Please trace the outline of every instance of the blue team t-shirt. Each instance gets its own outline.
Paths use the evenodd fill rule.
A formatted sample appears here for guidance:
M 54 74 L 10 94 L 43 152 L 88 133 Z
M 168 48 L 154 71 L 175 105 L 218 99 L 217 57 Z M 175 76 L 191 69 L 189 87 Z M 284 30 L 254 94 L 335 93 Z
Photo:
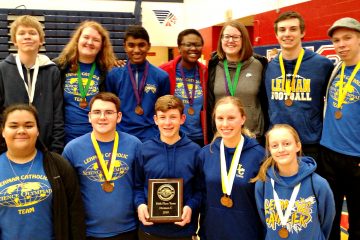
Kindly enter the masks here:
M 188 98 L 185 91 L 186 91 L 182 78 L 181 70 L 180 69 L 181 65 L 179 63 L 176 68 L 176 83 L 174 95 L 183 101 L 185 107 L 184 112 L 186 116 L 185 123 L 181 126 L 181 130 L 192 140 L 198 140 L 203 139 L 203 134 L 201 126 L 200 112 L 203 106 L 203 93 L 201 85 L 199 73 L 197 68 L 189 69 L 183 68 L 184 74 L 187 84 L 189 92 L 190 98 L 192 95 L 192 90 L 195 86 L 195 89 L 193 107 L 195 111 L 195 114 L 191 115 L 187 112 L 190 106 Z
M 53 230 L 52 197 L 52 189 L 45 174 L 43 166 L 43 155 L 39 150 L 34 160 L 23 164 L 18 164 L 8 160 L 6 153 L 0 154 L 0 239 L 43 240 L 55 239 Z
M 138 221 L 133 199 L 134 178 L 133 173 L 133 167 L 137 152 L 141 142 L 135 137 L 125 133 L 119 132 L 119 141 L 112 180 L 114 187 L 113 192 L 106 192 L 101 188 L 105 180 L 97 161 L 97 156 L 91 141 L 91 133 L 88 133 L 72 141 L 66 145 L 63 154 L 64 158 L 68 159 L 79 177 L 80 187 L 85 208 L 86 218 L 86 235 L 91 237 L 102 238 L 110 237 L 136 229 Z M 97 141 L 104 159 L 107 164 L 111 157 L 114 141 L 106 142 Z
M 337 107 L 339 92 L 340 70 L 332 82 L 328 92 L 327 105 L 326 109 L 323 129 L 320 144 L 332 150 L 346 155 L 360 157 L 360 127 L 359 129 L 360 121 L 360 72 L 358 71 L 353 80 L 347 94 L 341 110 L 342 114 L 341 119 L 335 119 L 335 113 L 338 109 Z M 343 85 L 347 83 L 349 78 L 355 67 L 356 66 L 350 66 L 345 68 Z
M 89 105 L 84 109 L 79 106 L 81 100 L 81 96 L 80 91 L 78 85 L 78 81 L 77 72 L 66 72 L 66 78 L 64 88 L 64 108 L 65 136 L 65 143 L 67 143 L 71 140 L 93 130 L 88 120 Z M 100 72 L 98 68 L 96 68 L 90 83 L 90 85 L 86 95 L 86 100 L 88 104 L 92 97 L 97 94 L 99 90 Z M 83 85 L 84 86 L 86 85 L 92 65 L 93 64 L 89 64 L 79 63 L 80 68 L 82 77 Z

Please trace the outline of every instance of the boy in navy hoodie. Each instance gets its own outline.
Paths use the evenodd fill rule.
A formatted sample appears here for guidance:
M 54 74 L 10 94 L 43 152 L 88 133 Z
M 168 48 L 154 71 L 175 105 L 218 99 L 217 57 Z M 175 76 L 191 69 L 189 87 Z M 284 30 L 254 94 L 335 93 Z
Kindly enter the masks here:
M 138 216 L 140 221 L 139 236 L 139 240 L 156 239 L 187 240 L 191 240 L 197 229 L 198 210 L 200 205 L 201 199 L 199 176 L 199 166 L 196 157 L 200 147 L 189 139 L 185 134 L 180 131 L 180 127 L 184 122 L 186 117 L 183 112 L 184 106 L 181 100 L 171 95 L 161 96 L 156 102 L 155 107 L 156 114 L 154 117 L 155 122 L 159 129 L 160 134 L 142 144 L 139 150 L 138 158 L 135 163 L 135 204 L 138 210 Z M 148 202 L 148 179 L 162 179 L 164 178 L 183 178 L 183 202 L 182 221 L 171 223 L 167 223 L 157 224 L 149 221 Z
M 300 136 L 303 147 L 304 154 L 311 156 L 317 159 L 318 155 L 322 128 L 322 113 L 327 82 L 333 68 L 332 62 L 328 59 L 302 47 L 302 39 L 305 35 L 305 25 L 304 20 L 300 14 L 296 12 L 283 12 L 276 20 L 274 24 L 276 37 L 281 47 L 281 51 L 273 60 L 269 62 L 265 75 L 265 85 L 269 106 L 268 110 L 270 121 L 270 127 L 275 124 L 284 123 L 291 125 L 296 129 Z
M 170 92 L 170 86 L 168 74 L 164 71 L 148 62 L 146 58 L 148 52 L 151 46 L 148 33 L 142 26 L 130 26 L 125 33 L 124 42 L 124 47 L 128 57 L 128 63 L 123 67 L 119 68 L 115 68 L 107 74 L 106 87 L 107 91 L 115 93 L 120 99 L 122 103 L 121 107 L 123 114 L 121 124 L 118 126 L 118 130 L 134 135 L 143 142 L 151 138 L 159 132 L 153 120 L 154 110 L 154 104 L 158 98 Z
M 2 118 L 1 116 L 5 108 L 12 104 L 19 103 L 31 104 L 37 108 L 39 114 L 40 138 L 49 150 L 61 153 L 63 149 L 64 145 L 63 139 L 65 134 L 64 130 L 63 107 L 63 90 L 61 89 L 60 72 L 56 65 L 45 55 L 39 54 L 39 50 L 45 41 L 45 34 L 41 24 L 34 16 L 24 15 L 17 18 L 11 25 L 10 31 L 11 39 L 17 49 L 17 53 L 9 55 L 5 60 L 0 63 L 0 123 Z M 1 144 L 0 151 L 6 146 Z

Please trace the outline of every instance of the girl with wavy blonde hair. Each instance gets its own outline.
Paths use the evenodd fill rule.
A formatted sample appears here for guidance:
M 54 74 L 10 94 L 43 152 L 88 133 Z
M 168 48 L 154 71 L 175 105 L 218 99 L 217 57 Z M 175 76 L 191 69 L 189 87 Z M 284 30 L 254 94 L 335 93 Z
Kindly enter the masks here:
M 113 66 L 115 62 L 115 57 L 112 45 L 110 41 L 109 32 L 99 23 L 95 21 L 84 21 L 78 27 L 73 34 L 69 42 L 65 47 L 58 58 L 54 60 L 60 68 L 64 94 L 65 138 L 65 143 L 92 130 L 90 123 L 88 121 L 89 103 L 91 98 L 99 92 L 105 90 L 105 81 L 107 73 Z

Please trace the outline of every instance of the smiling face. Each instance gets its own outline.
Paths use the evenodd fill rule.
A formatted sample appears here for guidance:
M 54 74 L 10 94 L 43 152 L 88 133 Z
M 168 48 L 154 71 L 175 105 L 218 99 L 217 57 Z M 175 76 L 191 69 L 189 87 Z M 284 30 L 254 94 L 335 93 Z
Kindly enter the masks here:
M 121 114 L 116 108 L 115 104 L 111 102 L 98 99 L 96 99 L 93 103 L 91 108 L 91 112 L 89 114 L 89 121 L 93 127 L 93 131 L 97 140 L 104 141 L 108 141 L 112 140 L 115 135 L 116 128 L 116 124 L 121 122 Z
M 178 141 L 180 137 L 179 133 L 180 129 L 180 126 L 184 123 L 186 118 L 185 114 L 181 114 L 179 110 L 177 109 L 170 109 L 165 112 L 159 111 L 157 111 L 155 116 L 154 117 L 155 124 L 158 126 L 160 133 L 160 137 L 162 141 L 168 144 L 173 144 Z
M 347 28 L 338 28 L 333 32 L 332 39 L 333 44 L 336 52 L 339 56 L 346 64 L 348 66 L 355 65 L 359 60 L 360 62 L 360 32 L 355 31 Z
M 241 33 L 237 28 L 230 26 L 226 26 L 222 34 L 221 39 L 222 48 L 225 53 L 227 59 L 236 60 L 240 58 L 240 51 L 242 47 L 242 38 Z
M 79 60 L 82 62 L 86 63 L 90 63 L 95 61 L 96 57 L 100 50 L 102 46 L 102 37 L 100 33 L 96 30 L 95 29 L 90 27 L 85 27 L 87 28 L 84 28 L 79 38 L 78 42 L 78 46 Z
M 296 171 L 298 167 L 297 156 L 301 149 L 301 143 L 297 142 L 293 134 L 291 134 L 290 130 L 286 128 L 275 128 L 270 131 L 267 136 L 268 140 L 268 149 L 278 168 L 281 176 L 281 172 L 292 172 Z
M 305 33 L 301 31 L 300 24 L 300 20 L 296 18 L 291 18 L 278 22 L 277 24 L 276 37 L 282 49 L 288 51 L 297 50 L 302 47 L 301 46 L 301 39 L 304 37 Z
M 36 122 L 34 115 L 30 112 L 25 110 L 15 110 L 7 115 L 6 121 L 3 128 L 2 132 L 2 136 L 4 137 L 8 150 L 8 151 L 16 153 L 21 151 L 28 152 L 34 151 L 37 138 L 39 134 L 38 128 Z
M 201 57 L 203 45 L 202 40 L 200 37 L 194 34 L 187 34 L 189 35 L 185 35 L 182 39 L 180 47 L 179 45 L 179 50 L 182 57 L 184 67 L 192 67 L 196 64 L 197 60 Z
M 39 33 L 38 33 L 37 29 L 32 27 L 28 27 L 20 25 L 17 29 L 15 35 L 15 39 L 14 44 L 17 48 L 19 53 L 29 53 L 29 54 L 33 53 L 37 53 L 42 44 Z
M 124 48 L 129 60 L 132 64 L 140 64 L 145 62 L 147 54 L 150 49 L 150 43 L 148 43 L 145 39 L 139 38 L 135 38 L 131 36 L 130 36 L 125 40 L 125 44 Z
M 241 138 L 241 131 L 246 119 L 247 118 L 240 113 L 238 106 L 230 102 L 226 102 L 218 105 L 215 110 L 215 122 L 217 131 L 223 139 L 225 146 L 229 147 L 236 146 L 239 142 Z

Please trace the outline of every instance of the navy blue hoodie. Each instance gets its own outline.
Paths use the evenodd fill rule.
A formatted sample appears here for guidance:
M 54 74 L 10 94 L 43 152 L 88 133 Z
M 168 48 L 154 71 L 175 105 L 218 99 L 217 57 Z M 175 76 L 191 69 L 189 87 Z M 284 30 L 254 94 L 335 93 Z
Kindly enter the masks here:
M 149 63 L 149 70 L 142 95 L 141 105 L 144 111 L 142 115 L 135 114 L 135 110 L 137 103 L 129 73 L 127 66 L 119 68 L 120 67 L 114 67 L 108 74 L 105 82 L 106 90 L 112 92 L 118 96 L 121 101 L 121 106 L 122 118 L 121 123 L 117 124 L 117 130 L 125 132 L 135 136 L 143 142 L 150 139 L 159 132 L 157 127 L 154 122 L 153 117 L 155 113 L 154 106 L 158 98 L 164 95 L 169 94 L 170 90 L 170 84 L 168 74 L 163 70 Z M 132 64 L 131 65 L 130 61 L 126 64 L 130 64 L 135 77 L 138 71 L 138 87 L 140 87 L 142 78 L 145 70 L 147 61 L 141 64 Z
M 250 179 L 256 176 L 265 154 L 264 150 L 256 140 L 245 136 L 243 148 L 235 177 L 231 195 L 233 202 L 232 208 L 228 208 L 221 205 L 220 199 L 223 195 L 221 182 L 220 161 L 220 144 L 221 138 L 216 139 L 215 142 L 204 147 L 199 154 L 199 158 L 202 170 L 203 181 L 205 185 L 202 210 L 201 211 L 200 236 L 201 240 L 239 240 L 243 239 L 250 240 L 257 240 L 263 239 L 263 230 L 259 216 L 256 207 L 254 190 L 255 184 L 249 183 Z M 235 148 L 225 148 L 227 167 L 229 167 Z
M 299 70 L 295 82 L 290 99 L 293 99 L 293 105 L 289 107 L 284 103 L 287 98 L 285 90 L 285 85 L 281 73 L 278 56 L 269 63 L 265 73 L 265 86 L 269 105 L 268 112 L 270 120 L 270 127 L 275 124 L 284 123 L 288 124 L 294 127 L 299 134 L 303 144 L 314 144 L 319 143 L 321 136 L 323 118 L 322 117 L 324 103 L 324 99 L 327 83 L 334 65 L 330 60 L 311 51 L 305 49 L 305 53 Z M 293 74 L 297 59 L 293 60 L 284 60 L 287 78 L 292 79 Z
M 316 168 L 316 163 L 311 157 L 302 157 L 298 159 L 299 161 L 299 169 L 296 175 L 289 177 L 281 177 L 273 166 L 267 170 L 267 178 L 266 182 L 258 181 L 255 187 L 256 201 L 261 218 L 266 228 L 266 240 L 280 239 L 277 231 L 282 227 L 276 210 L 270 178 L 274 179 L 275 183 L 275 189 L 280 199 L 283 212 L 285 212 L 294 187 L 301 181 L 300 189 L 295 202 L 294 208 L 290 216 L 286 227 L 289 232 L 288 240 L 303 239 L 319 240 L 328 239 L 331 229 L 335 214 L 335 205 L 332 192 L 326 180 L 314 172 Z
M 141 204 L 147 204 L 148 188 L 148 179 L 175 178 L 183 178 L 183 204 L 189 206 L 192 210 L 192 218 L 191 222 L 183 227 L 170 223 L 155 224 L 151 226 L 145 226 L 140 223 L 140 227 L 143 231 L 157 236 L 176 237 L 189 237 L 195 234 L 197 227 L 198 214 L 202 195 L 200 191 L 201 188 L 199 166 L 196 157 L 200 147 L 189 139 L 186 135 L 180 132 L 181 139 L 172 145 L 169 145 L 161 141 L 159 134 L 154 138 L 143 143 L 140 149 L 137 160 L 135 163 L 135 204 L 136 208 Z

